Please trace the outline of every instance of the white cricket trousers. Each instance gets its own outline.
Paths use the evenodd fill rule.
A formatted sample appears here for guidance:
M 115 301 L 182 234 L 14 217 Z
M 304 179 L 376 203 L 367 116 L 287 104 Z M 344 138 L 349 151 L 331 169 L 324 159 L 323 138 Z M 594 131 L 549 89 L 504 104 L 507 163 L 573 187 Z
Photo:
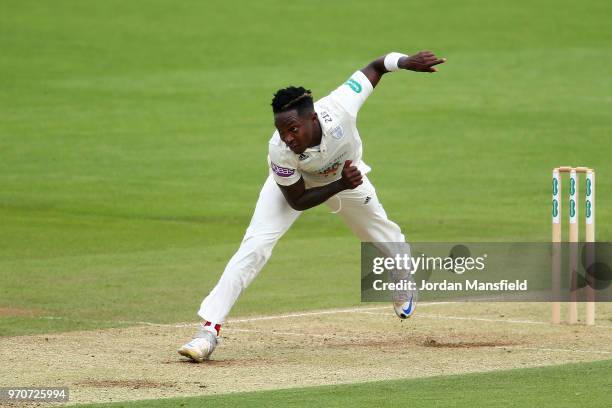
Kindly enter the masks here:
M 302 213 L 291 208 L 271 175 L 269 175 L 260 193 L 252 219 L 238 250 L 229 261 L 218 283 L 203 301 L 198 313 L 206 322 L 223 323 L 240 294 L 254 279 L 268 260 L 276 243 Z M 364 174 L 362 184 L 355 189 L 342 191 L 326 201 L 326 205 L 343 218 L 347 225 L 362 242 L 387 242 L 403 243 L 405 239 L 398 225 L 389 220 L 377 197 L 374 187 Z

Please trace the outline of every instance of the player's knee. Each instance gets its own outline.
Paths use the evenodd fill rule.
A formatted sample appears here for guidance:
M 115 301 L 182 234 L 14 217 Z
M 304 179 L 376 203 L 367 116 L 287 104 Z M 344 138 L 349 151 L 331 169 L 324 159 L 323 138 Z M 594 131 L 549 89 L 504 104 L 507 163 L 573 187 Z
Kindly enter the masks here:
M 258 263 L 265 264 L 270 257 L 271 257 L 273 245 L 262 245 L 255 248 L 254 253 L 258 261 Z
M 241 254 L 239 262 L 247 266 L 253 267 L 257 270 L 263 266 L 271 256 L 273 248 L 278 239 L 273 236 L 267 235 L 245 237 L 245 238 L 237 254 Z
M 405 238 L 399 226 L 393 222 L 390 222 L 387 229 L 388 234 L 390 239 L 389 242 L 405 242 Z
M 228 284 L 236 287 L 242 289 L 246 288 L 264 266 L 269 256 L 265 249 L 252 248 L 247 251 L 242 248 L 232 259 L 227 266 L 222 276 L 222 280 L 227 280 Z

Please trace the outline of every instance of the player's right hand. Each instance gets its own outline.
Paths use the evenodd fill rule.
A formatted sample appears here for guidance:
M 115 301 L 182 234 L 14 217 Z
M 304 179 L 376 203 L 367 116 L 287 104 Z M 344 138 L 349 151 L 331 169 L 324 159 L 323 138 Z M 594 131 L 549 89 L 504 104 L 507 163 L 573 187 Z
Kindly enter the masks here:
M 438 71 L 435 65 L 442 64 L 446 62 L 446 58 L 437 58 L 433 52 L 429 51 L 421 51 L 409 57 L 402 61 L 400 67 L 405 69 L 410 70 L 417 72 L 426 72 L 433 73 Z
M 362 179 L 363 177 L 361 173 L 356 166 L 352 166 L 352 161 L 350 160 L 345 161 L 342 171 L 340 182 L 345 189 L 353 189 L 362 184 L 363 183 Z

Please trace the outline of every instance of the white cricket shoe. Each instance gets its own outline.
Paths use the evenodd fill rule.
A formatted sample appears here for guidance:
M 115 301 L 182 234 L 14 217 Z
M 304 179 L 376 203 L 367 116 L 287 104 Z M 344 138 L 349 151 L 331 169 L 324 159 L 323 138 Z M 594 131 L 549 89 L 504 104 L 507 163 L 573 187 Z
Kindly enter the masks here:
M 209 357 L 214 350 L 218 342 L 218 337 L 210 331 L 201 328 L 196 334 L 192 340 L 178 349 L 178 353 L 183 356 L 187 357 L 197 362 L 202 362 L 209 359 Z
M 397 316 L 401 319 L 407 319 L 411 317 L 414 313 L 416 308 L 416 291 L 410 293 L 407 301 L 401 301 L 393 303 L 394 310 Z

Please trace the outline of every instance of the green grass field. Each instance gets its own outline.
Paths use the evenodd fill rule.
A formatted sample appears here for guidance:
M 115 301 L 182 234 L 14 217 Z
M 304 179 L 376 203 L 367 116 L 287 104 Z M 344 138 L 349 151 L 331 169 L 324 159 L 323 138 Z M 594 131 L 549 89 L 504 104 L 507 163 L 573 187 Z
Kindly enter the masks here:
M 200 301 L 215 284 L 230 256 L 237 248 L 266 175 L 267 142 L 274 128 L 269 103 L 274 90 L 292 84 L 308 87 L 321 98 L 369 61 L 390 51 L 413 52 L 428 48 L 449 60 L 436 75 L 401 73 L 385 76 L 360 113 L 359 126 L 364 143 L 364 160 L 374 168 L 370 176 L 386 209 L 411 241 L 547 241 L 550 237 L 550 170 L 557 165 L 589 165 L 597 170 L 597 240 L 611 240 L 612 152 L 612 33 L 609 26 L 610 1 L 475 1 L 286 2 L 276 1 L 219 3 L 155 1 L 0 1 L 0 335 L 8 336 L 128 326 L 132 320 L 165 323 L 194 321 Z M 238 302 L 232 315 L 239 316 L 359 305 L 359 243 L 336 217 L 319 207 L 304 214 L 279 243 L 270 262 Z M 397 383 L 339 387 L 339 397 L 325 405 L 345 406 L 356 394 L 386 392 Z M 497 394 L 509 396 L 516 383 L 497 377 Z M 421 380 L 417 386 L 432 390 L 445 385 L 445 379 Z M 255 394 L 247 406 L 264 406 L 269 394 Z M 330 397 L 327 389 L 307 391 L 312 401 Z M 236 406 L 234 397 L 218 396 L 214 403 Z M 543 388 L 560 379 L 542 375 Z M 289 404 L 293 390 L 277 394 Z M 579 368 L 568 368 L 566 380 Z M 479 405 L 468 397 L 464 406 Z M 558 393 L 559 407 L 567 400 Z

